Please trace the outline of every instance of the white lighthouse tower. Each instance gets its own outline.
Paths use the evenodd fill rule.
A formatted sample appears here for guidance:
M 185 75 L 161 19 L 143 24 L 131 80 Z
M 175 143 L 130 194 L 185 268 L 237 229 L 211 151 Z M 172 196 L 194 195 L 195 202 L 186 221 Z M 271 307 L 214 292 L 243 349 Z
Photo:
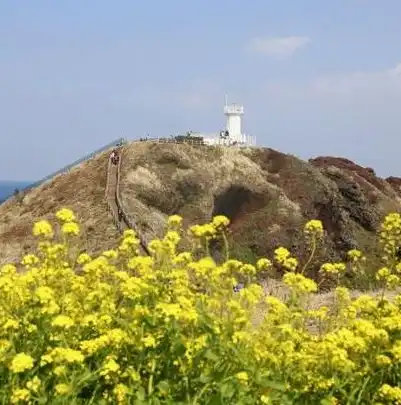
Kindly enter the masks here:
M 226 117 L 226 128 L 218 134 L 216 133 L 209 134 L 201 133 L 194 133 L 197 135 L 202 137 L 205 144 L 209 145 L 240 146 L 252 146 L 256 145 L 256 137 L 242 133 L 242 117 L 244 113 L 244 106 L 234 103 L 228 104 L 226 95 L 225 100 L 224 113 Z
M 224 114 L 227 116 L 226 125 L 226 130 L 228 133 L 228 137 L 231 142 L 241 143 L 240 144 L 245 142 L 245 137 L 242 131 L 242 117 L 244 113 L 244 109 L 242 105 L 239 105 L 235 103 L 229 104 L 227 102 L 227 95 L 225 98 Z

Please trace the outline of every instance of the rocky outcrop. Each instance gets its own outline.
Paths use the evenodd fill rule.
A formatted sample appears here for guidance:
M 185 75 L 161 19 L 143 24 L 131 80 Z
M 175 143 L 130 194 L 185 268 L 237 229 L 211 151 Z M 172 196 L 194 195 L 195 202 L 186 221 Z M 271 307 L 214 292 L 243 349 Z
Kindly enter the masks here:
M 321 219 L 327 232 L 325 243 L 315 261 L 342 259 L 348 250 L 357 247 L 374 250 L 375 235 L 381 220 L 390 211 L 398 211 L 400 207 L 400 195 L 395 186 L 395 181 L 382 179 L 376 176 L 373 169 L 360 166 L 347 159 L 331 157 L 319 157 L 306 162 L 294 157 L 268 148 L 250 149 L 224 149 L 195 147 L 187 145 L 170 145 L 144 144 L 127 146 L 123 161 L 130 162 L 122 167 L 121 194 L 131 215 L 136 215 L 142 223 L 142 230 L 151 237 L 157 236 L 163 231 L 166 216 L 175 213 L 183 215 L 188 223 L 207 220 L 217 214 L 224 214 L 231 219 L 230 238 L 234 255 L 242 259 L 253 260 L 261 256 L 271 256 L 275 248 L 282 245 L 288 247 L 303 261 L 309 253 L 303 239 L 302 228 L 306 221 L 313 218 Z

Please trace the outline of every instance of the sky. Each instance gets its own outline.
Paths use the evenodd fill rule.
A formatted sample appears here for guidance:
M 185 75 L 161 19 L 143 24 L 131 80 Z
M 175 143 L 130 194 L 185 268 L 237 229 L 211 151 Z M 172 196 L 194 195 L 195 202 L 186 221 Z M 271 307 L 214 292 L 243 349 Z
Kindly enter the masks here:
M 225 127 L 224 98 L 244 105 L 243 131 L 255 136 L 258 144 L 307 159 L 321 155 L 342 156 L 375 169 L 379 176 L 401 176 L 401 0 L 341 0 L 333 1 L 311 0 L 247 0 L 170 0 L 146 1 L 120 0 L 110 1 L 96 0 L 0 0 L 0 7 L 0 180 L 36 180 L 117 138 L 137 139 L 143 136 L 168 136 L 188 131 L 217 132 Z

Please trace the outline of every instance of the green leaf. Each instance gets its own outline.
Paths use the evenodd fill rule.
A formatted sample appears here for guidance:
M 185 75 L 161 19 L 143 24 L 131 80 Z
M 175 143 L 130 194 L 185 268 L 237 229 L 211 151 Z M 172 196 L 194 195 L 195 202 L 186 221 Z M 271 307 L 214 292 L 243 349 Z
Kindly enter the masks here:
M 206 384 L 214 379 L 213 378 L 211 375 L 200 374 L 202 375 L 199 377 L 199 381 L 204 384 Z
M 146 393 L 143 387 L 139 387 L 135 394 L 136 394 L 136 399 L 142 402 L 137 403 L 139 404 L 144 402 L 146 397 Z M 136 402 L 135 404 L 137 405 Z
M 224 402 L 222 400 L 221 395 L 220 393 L 216 393 L 210 400 L 208 403 L 210 405 L 224 405 Z
M 229 382 L 222 384 L 220 389 L 221 395 L 222 397 L 227 398 L 231 398 L 235 393 L 235 387 Z
M 219 356 L 217 356 L 214 352 L 209 349 L 209 350 L 206 351 L 205 356 L 206 358 L 215 362 L 216 362 L 220 359 Z
M 274 390 L 282 392 L 286 391 L 286 387 L 284 383 L 273 381 L 266 377 L 261 377 L 259 381 L 259 385 L 265 388 L 269 388 Z
M 163 393 L 168 393 L 170 388 L 169 383 L 166 381 L 160 381 L 157 385 L 158 390 Z

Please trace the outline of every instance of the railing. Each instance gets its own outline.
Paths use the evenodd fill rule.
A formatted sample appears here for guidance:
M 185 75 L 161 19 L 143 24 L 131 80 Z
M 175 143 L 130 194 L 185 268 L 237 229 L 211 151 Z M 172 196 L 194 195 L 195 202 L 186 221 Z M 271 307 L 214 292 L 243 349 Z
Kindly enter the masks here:
M 29 185 L 22 190 L 27 191 L 31 189 L 35 188 L 47 181 L 50 180 L 56 176 L 62 174 L 69 172 L 72 168 L 80 164 L 93 158 L 97 155 L 101 153 L 110 148 L 126 143 L 126 141 L 124 138 L 120 138 L 104 146 L 81 158 L 49 175 L 44 178 Z
M 108 161 L 107 172 L 107 181 L 105 193 L 105 196 L 107 203 L 108 208 L 112 215 L 114 224 L 120 232 L 122 231 L 120 222 L 118 216 L 118 210 L 120 210 L 122 215 L 122 219 L 125 223 L 128 228 L 134 230 L 139 240 L 141 246 L 144 251 L 148 256 L 150 253 L 148 247 L 148 240 L 142 235 L 137 226 L 134 220 L 127 215 L 120 197 L 120 193 L 119 189 L 121 168 L 122 154 L 120 149 L 119 153 L 119 157 L 117 165 L 117 169 L 116 188 L 114 198 L 115 196 L 115 203 L 117 208 L 117 212 L 113 208 L 110 203 L 108 196 L 109 196 L 111 179 L 110 176 L 113 171 L 111 170 L 112 164 L 110 157 Z
M 72 163 L 29 185 L 23 188 L 22 191 L 27 191 L 31 189 L 35 188 L 50 180 L 58 175 L 67 173 L 73 168 L 78 165 L 93 158 L 97 155 L 113 147 L 119 146 L 124 144 L 127 142 L 124 138 L 120 138 L 75 161 Z M 213 146 L 237 146 L 235 145 L 222 145 L 218 143 L 215 145 L 209 145 L 201 140 L 189 137 L 185 137 L 185 139 L 165 138 L 151 138 L 136 140 L 132 142 L 145 142 L 162 143 L 185 144 L 208 147 Z M 237 145 L 240 146 L 247 146 L 251 147 L 255 145 Z M 252 140 L 254 141 L 254 137 Z
M 106 177 L 107 175 L 107 179 L 105 193 L 105 197 L 108 209 L 110 212 L 112 216 L 114 224 L 119 231 L 121 231 L 121 227 L 118 218 L 118 213 L 115 211 L 110 203 L 108 196 L 109 194 L 110 183 L 111 179 L 110 179 L 112 163 L 110 157 L 108 160 L 107 172 Z
M 204 140 L 194 139 L 190 139 L 192 138 L 187 136 L 185 140 L 180 139 L 168 138 L 150 138 L 131 141 L 135 143 L 140 142 L 162 143 L 183 144 L 188 144 L 196 146 L 213 147 L 248 147 L 252 148 L 257 147 L 256 142 L 256 137 L 246 135 L 246 144 L 240 144 L 242 143 L 235 144 L 231 144 L 225 139 L 215 138 L 213 143 L 208 140 L 212 138 L 207 138 Z
M 188 144 L 200 146 L 208 146 L 200 140 L 196 139 L 191 139 L 189 136 L 187 139 L 183 140 L 179 140 L 172 138 L 150 138 L 139 140 L 135 140 L 132 142 L 144 142 L 159 143 L 163 143 L 184 144 Z
M 120 209 L 124 220 L 128 227 L 129 228 L 134 230 L 139 240 L 141 246 L 147 255 L 150 255 L 150 252 L 148 248 L 149 241 L 142 235 L 135 221 L 126 214 L 122 201 L 120 197 L 120 178 L 121 170 L 122 154 L 120 151 L 117 172 L 116 200 L 117 207 Z

